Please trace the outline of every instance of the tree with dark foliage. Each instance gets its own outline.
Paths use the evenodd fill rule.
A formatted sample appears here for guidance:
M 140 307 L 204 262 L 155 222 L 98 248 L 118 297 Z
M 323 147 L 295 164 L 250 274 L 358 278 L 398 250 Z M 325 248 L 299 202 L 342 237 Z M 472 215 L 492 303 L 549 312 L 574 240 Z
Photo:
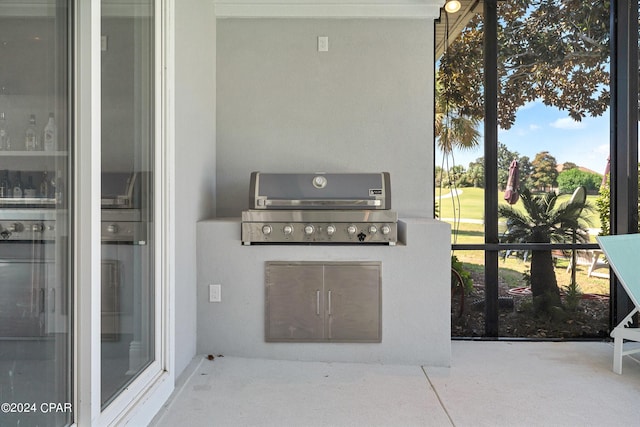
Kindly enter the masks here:
M 503 129 L 509 129 L 514 123 L 517 110 L 528 102 L 539 100 L 548 106 L 553 106 L 567 111 L 570 117 L 578 122 L 587 115 L 600 116 L 608 108 L 610 99 L 609 84 L 609 21 L 610 5 L 608 0 L 512 0 L 498 2 L 499 27 L 498 32 L 498 74 L 499 78 L 498 111 L 499 126 Z M 482 16 L 474 17 L 456 40 L 452 41 L 446 54 L 441 59 L 437 77 L 441 87 L 441 95 L 455 105 L 461 115 L 482 120 L 484 116 L 483 67 L 483 27 Z
M 544 151 L 537 154 L 532 163 L 533 171 L 531 175 L 532 180 L 535 187 L 543 191 L 545 191 L 552 188 L 556 182 L 556 179 L 558 175 L 556 159 L 548 151 Z

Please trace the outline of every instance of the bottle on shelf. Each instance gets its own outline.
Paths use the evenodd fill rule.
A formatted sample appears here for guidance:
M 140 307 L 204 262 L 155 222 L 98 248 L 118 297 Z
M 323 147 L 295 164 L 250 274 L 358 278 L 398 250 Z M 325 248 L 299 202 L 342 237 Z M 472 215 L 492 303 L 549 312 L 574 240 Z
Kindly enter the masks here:
M 25 131 L 25 151 L 37 151 L 41 149 L 37 131 L 36 128 L 36 121 L 35 114 L 31 114 L 29 120 L 27 127 Z
M 43 198 L 50 198 L 51 194 L 50 193 L 51 185 L 49 176 L 47 171 L 44 171 L 40 185 L 40 197 Z
M 33 185 L 33 176 L 29 174 L 28 178 L 27 183 L 23 190 L 23 197 L 26 198 L 35 198 L 36 196 L 36 190 L 34 186 Z
M 16 174 L 16 176 L 15 180 L 13 184 L 13 195 L 12 193 L 13 198 L 22 198 L 23 196 L 22 184 L 21 179 L 21 173 L 19 170 Z
M 0 112 L 0 150 L 10 150 L 11 146 L 9 134 L 7 121 L 4 112 Z
M 0 182 L 0 198 L 7 198 L 12 197 L 12 190 L 8 175 L 8 171 L 6 170 L 5 169 L 2 178 Z
M 57 126 L 55 122 L 54 113 L 49 113 L 48 121 L 44 129 L 43 140 L 44 151 L 55 151 L 57 148 Z
M 54 195 L 57 206 L 63 206 L 65 202 L 64 199 L 66 189 L 65 184 L 63 177 L 62 171 L 58 169 L 56 172 L 56 177 L 54 185 L 55 186 L 54 191 Z

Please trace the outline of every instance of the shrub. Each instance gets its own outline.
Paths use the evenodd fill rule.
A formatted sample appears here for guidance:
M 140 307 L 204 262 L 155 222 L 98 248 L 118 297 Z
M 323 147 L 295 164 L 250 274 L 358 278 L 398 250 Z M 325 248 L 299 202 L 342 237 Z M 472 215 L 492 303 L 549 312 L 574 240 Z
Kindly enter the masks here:
M 455 255 L 451 255 L 451 268 L 457 272 L 460 276 L 462 278 L 465 291 L 465 293 L 473 290 L 473 281 L 470 272 L 465 269 L 462 262 Z
M 598 212 L 601 225 L 601 230 L 600 235 L 610 235 L 610 196 L 609 175 L 607 175 L 605 185 L 602 185 L 599 190 L 599 195 L 595 202 L 596 208 Z
M 601 176 L 596 173 L 588 172 L 583 171 L 577 168 L 573 168 L 562 172 L 558 175 L 557 180 L 558 186 L 561 193 L 572 193 L 578 186 L 584 186 L 586 190 L 592 192 L 597 190 L 602 180 Z

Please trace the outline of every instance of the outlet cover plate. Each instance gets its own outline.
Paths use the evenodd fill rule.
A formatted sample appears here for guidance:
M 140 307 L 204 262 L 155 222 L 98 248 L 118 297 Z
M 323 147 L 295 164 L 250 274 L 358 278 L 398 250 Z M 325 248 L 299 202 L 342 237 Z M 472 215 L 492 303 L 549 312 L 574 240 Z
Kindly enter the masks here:
M 210 284 L 209 287 L 209 302 L 221 302 L 221 285 L 219 284 Z

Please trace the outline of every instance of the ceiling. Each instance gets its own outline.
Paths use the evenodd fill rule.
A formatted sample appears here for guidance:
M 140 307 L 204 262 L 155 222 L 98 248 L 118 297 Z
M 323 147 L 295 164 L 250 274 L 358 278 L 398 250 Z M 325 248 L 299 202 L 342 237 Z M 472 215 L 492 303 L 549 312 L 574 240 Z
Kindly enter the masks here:
M 483 13 L 483 0 L 460 0 L 461 8 L 457 13 L 449 14 L 442 9 L 440 19 L 436 20 L 435 31 L 435 53 L 436 61 L 443 54 L 445 47 L 445 42 L 447 38 L 447 19 L 448 21 L 448 39 L 453 40 L 457 37 L 468 22 L 473 16 Z

